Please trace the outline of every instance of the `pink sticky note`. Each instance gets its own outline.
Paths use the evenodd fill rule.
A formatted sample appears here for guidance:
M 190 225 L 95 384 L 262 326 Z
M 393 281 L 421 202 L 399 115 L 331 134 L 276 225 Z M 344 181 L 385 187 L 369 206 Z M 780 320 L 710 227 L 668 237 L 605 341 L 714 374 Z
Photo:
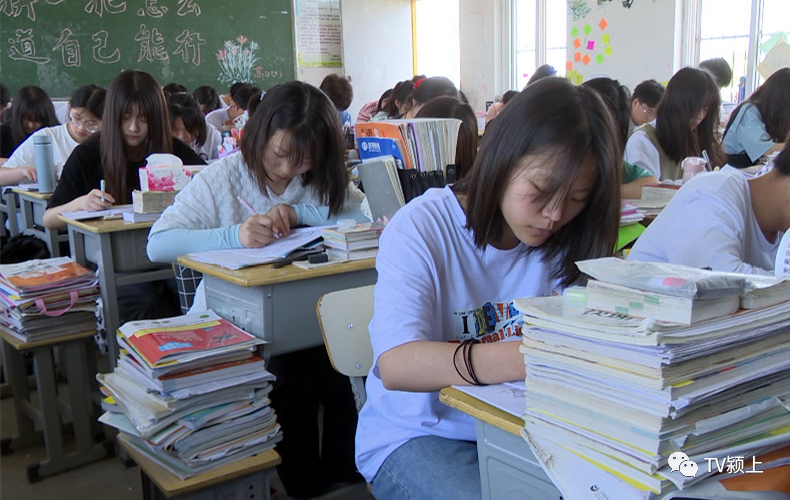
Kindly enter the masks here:
M 595 42 L 593 41 L 588 41 L 587 46 L 587 50 L 594 50 L 595 44 Z

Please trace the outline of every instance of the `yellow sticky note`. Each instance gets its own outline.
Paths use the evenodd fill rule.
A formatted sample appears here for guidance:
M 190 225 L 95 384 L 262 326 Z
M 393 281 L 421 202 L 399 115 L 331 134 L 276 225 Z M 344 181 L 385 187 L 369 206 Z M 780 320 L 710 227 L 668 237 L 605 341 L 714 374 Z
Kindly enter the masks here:
M 606 56 L 611 56 L 613 52 L 613 50 L 611 46 L 606 46 L 605 48 L 605 52 Z
M 610 35 L 608 34 L 604 34 L 602 37 L 602 43 L 605 44 L 609 44 L 610 42 Z

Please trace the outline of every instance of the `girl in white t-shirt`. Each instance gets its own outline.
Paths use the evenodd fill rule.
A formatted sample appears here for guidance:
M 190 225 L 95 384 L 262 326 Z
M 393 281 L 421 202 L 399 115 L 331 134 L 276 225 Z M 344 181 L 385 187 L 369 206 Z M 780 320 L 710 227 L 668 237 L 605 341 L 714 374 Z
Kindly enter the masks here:
M 87 84 L 78 88 L 73 94 L 69 102 L 69 121 L 61 125 L 42 128 L 32 134 L 21 144 L 17 148 L 0 170 L 0 185 L 15 185 L 27 180 L 35 182 L 36 178 L 34 143 L 33 137 L 37 135 L 47 135 L 51 137 L 52 145 L 53 160 L 57 168 L 57 175 L 59 179 L 64 165 L 74 148 L 101 128 L 104 103 L 106 92 L 105 88 L 92 84 Z
M 196 99 L 188 93 L 178 93 L 167 96 L 172 135 L 191 147 L 205 161 L 215 160 L 219 158 L 218 146 L 222 143 L 221 133 L 213 127 L 207 124 Z
M 619 228 L 621 153 L 616 125 L 604 102 L 592 89 L 574 86 L 564 79 L 550 78 L 531 84 L 506 106 L 490 127 L 470 173 L 451 187 L 430 190 L 398 211 L 383 231 L 376 264 L 378 279 L 374 293 L 374 315 L 369 327 L 375 360 L 366 382 L 367 401 L 360 413 L 356 439 L 356 463 L 378 500 L 423 498 L 455 500 L 481 498 L 474 418 L 440 403 L 438 390 L 451 385 L 489 384 L 524 379 L 523 355 L 519 353 L 520 338 L 519 313 L 511 306 L 514 298 L 549 295 L 577 282 L 580 276 L 574 261 L 611 255 Z

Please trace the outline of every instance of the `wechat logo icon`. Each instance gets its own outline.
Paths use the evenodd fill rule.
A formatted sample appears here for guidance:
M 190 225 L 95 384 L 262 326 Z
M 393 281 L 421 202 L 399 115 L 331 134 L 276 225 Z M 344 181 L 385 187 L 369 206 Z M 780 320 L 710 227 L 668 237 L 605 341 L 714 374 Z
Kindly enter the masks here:
M 668 464 L 672 472 L 679 472 L 684 476 L 690 478 L 695 477 L 698 471 L 698 466 L 695 462 L 690 460 L 686 454 L 682 452 L 676 452 L 671 454 L 668 460 Z

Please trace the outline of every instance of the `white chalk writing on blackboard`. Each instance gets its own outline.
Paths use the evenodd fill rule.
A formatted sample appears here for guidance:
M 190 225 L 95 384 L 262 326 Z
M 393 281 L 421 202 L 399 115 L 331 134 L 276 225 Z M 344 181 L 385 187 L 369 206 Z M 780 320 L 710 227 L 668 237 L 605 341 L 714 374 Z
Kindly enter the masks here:
M 137 35 L 135 36 L 134 40 L 140 42 L 140 54 L 138 59 L 138 63 L 144 59 L 150 62 L 154 60 L 167 60 L 169 57 L 164 47 L 164 38 L 157 28 L 150 30 L 146 28 L 145 24 L 141 24 Z
M 118 14 L 126 11 L 126 2 L 117 0 L 89 0 L 84 9 L 88 13 L 95 12 L 100 17 L 102 17 L 105 10 L 110 14 Z
M 254 67 L 255 73 L 255 77 L 262 80 L 269 78 L 276 78 L 279 80 L 283 75 L 281 71 L 271 70 L 264 70 L 264 68 L 260 66 Z
M 199 5 L 192 0 L 178 0 L 179 5 L 179 9 L 176 15 L 183 16 L 193 13 L 197 16 L 199 16 L 201 12 Z
M 73 32 L 68 28 L 63 28 L 60 38 L 57 43 L 53 48 L 53 50 L 61 50 L 62 54 L 63 64 L 67 67 L 80 67 L 81 63 L 81 54 L 78 40 L 72 38 Z
M 0 0 L 0 11 L 11 17 L 17 17 L 21 15 L 24 8 L 27 18 L 32 21 L 36 21 L 36 14 L 34 8 L 34 4 L 40 0 Z
M 93 34 L 92 38 L 96 43 L 93 47 L 93 56 L 96 61 L 100 63 L 107 64 L 117 63 L 121 59 L 120 51 L 117 47 L 111 54 L 107 55 L 103 53 L 107 46 L 108 32 L 105 30 L 101 30 Z
M 181 54 L 182 58 L 184 62 L 189 62 L 190 59 L 189 52 L 192 51 L 191 61 L 194 65 L 199 66 L 201 62 L 201 51 L 200 47 L 207 42 L 202 38 L 199 32 L 191 32 L 185 28 L 181 34 L 176 37 L 176 40 L 179 44 L 178 48 L 173 52 L 173 55 Z
M 33 40 L 33 27 L 26 30 L 18 29 L 15 32 L 16 38 L 9 38 L 8 41 L 12 46 L 9 51 L 9 57 L 14 60 L 18 60 L 25 61 L 37 64 L 45 64 L 49 62 L 51 58 L 47 56 L 36 56 L 36 51 L 35 44 Z
M 168 11 L 168 7 L 164 6 L 157 6 L 158 0 L 145 0 L 145 7 L 140 8 L 137 13 L 138 16 L 145 16 L 147 15 L 154 18 L 160 18 Z
M 66 0 L 46 0 L 47 3 L 51 5 L 57 5 L 61 3 Z

